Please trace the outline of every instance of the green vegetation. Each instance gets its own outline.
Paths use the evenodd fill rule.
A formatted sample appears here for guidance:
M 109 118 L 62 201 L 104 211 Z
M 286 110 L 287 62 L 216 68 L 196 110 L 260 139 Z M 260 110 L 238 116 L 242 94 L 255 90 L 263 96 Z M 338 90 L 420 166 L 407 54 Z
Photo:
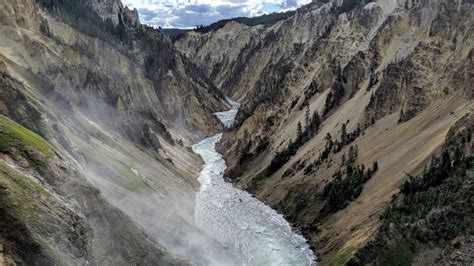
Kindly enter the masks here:
M 97 159 L 102 161 L 106 163 L 107 166 L 109 166 L 113 169 L 114 169 L 116 173 L 123 177 L 125 177 L 129 179 L 136 179 L 140 178 L 131 170 L 131 168 L 120 161 L 116 159 L 111 156 L 106 152 L 101 149 L 97 149 L 94 154 Z
M 325 100 L 325 104 L 322 116 L 325 117 L 337 106 L 339 105 L 341 101 L 345 94 L 345 90 L 344 85 L 347 81 L 343 74 L 342 68 L 340 64 L 334 60 L 330 63 L 333 65 L 333 71 L 336 78 L 334 84 L 330 90 Z
M 41 187 L 41 185 L 13 169 L 11 167 L 0 161 L 0 209 L 5 208 L 14 213 L 15 216 L 23 218 L 28 225 L 28 226 L 33 227 L 37 226 L 38 222 L 35 213 L 39 208 L 38 204 L 34 202 L 32 195 L 36 196 L 40 196 L 46 200 L 50 195 Z
M 39 29 L 41 34 L 53 40 L 58 44 L 64 45 L 64 43 L 62 39 L 58 36 L 56 36 L 49 26 L 49 24 L 47 20 L 43 20 L 40 22 L 40 26 Z M 73 48 L 75 47 L 73 46 L 72 46 Z
M 328 159 L 330 154 L 332 153 L 336 154 L 342 150 L 346 146 L 350 144 L 356 140 L 363 132 L 358 124 L 357 129 L 352 132 L 348 133 L 346 129 L 348 123 L 344 123 L 341 127 L 341 133 L 340 140 L 334 140 L 329 132 L 324 139 L 326 140 L 325 149 L 321 152 L 319 158 L 307 165 L 307 166 L 303 172 L 307 175 L 314 173 L 319 167 L 321 165 Z M 349 149 L 349 155 L 357 157 L 357 154 L 352 154 L 354 147 Z M 343 160 L 342 164 L 345 165 L 345 155 L 343 155 Z M 357 149 L 354 151 L 357 152 Z
M 86 0 L 63 0 L 59 1 L 49 0 L 36 0 L 36 2 L 46 9 L 53 15 L 58 17 L 79 31 L 89 36 L 101 39 L 112 44 L 111 40 L 114 40 L 124 44 L 130 44 L 131 39 L 125 28 L 125 22 L 120 18 L 118 26 L 114 25 L 110 19 L 104 20 L 94 12 Z M 44 30 L 42 32 L 46 30 L 43 26 Z
M 97 131 L 93 133 L 93 136 L 103 143 L 112 148 L 131 158 L 135 158 L 134 157 L 130 152 L 126 150 L 114 140 L 106 134 L 102 132 L 99 130 L 97 130 Z
M 254 158 L 261 153 L 264 152 L 270 143 L 269 138 L 264 135 L 256 140 L 249 139 L 247 144 L 241 148 L 240 152 L 239 159 L 235 167 L 231 168 L 225 176 L 232 178 L 241 176 L 247 164 L 251 162 L 253 158 Z M 256 145 L 255 150 L 252 151 L 252 147 L 255 141 Z
M 266 14 L 261 16 L 249 18 L 250 17 L 239 17 L 228 19 L 221 20 L 212 24 L 207 26 L 201 25 L 196 25 L 195 31 L 199 32 L 204 33 L 217 30 L 223 27 L 228 23 L 233 21 L 242 24 L 249 26 L 262 25 L 272 25 L 279 21 L 286 19 L 294 15 L 296 11 L 286 11 L 288 12 L 276 13 Z
M 53 153 L 51 148 L 47 141 L 33 132 L 2 115 L 0 115 L 0 152 L 5 153 L 9 153 L 20 152 L 28 158 L 33 159 L 30 152 L 29 148 L 32 148 L 42 154 L 47 158 L 51 158 Z
M 91 136 L 96 139 L 113 149 L 131 158 L 135 157 L 127 150 L 118 143 L 110 136 L 99 128 L 92 124 L 88 121 L 84 119 L 85 120 L 80 120 L 82 126 L 86 128 L 87 128 L 88 132 L 90 132 Z
M 351 259 L 350 264 L 355 265 L 362 265 L 373 263 L 380 265 L 410 265 L 414 256 L 425 247 L 437 246 L 442 248 L 447 245 L 449 240 L 461 235 L 474 233 L 474 156 L 470 154 L 464 155 L 459 150 L 451 154 L 445 150 L 440 157 L 433 158 L 431 164 L 418 176 L 409 176 L 408 180 L 402 185 L 400 193 L 394 197 L 392 201 L 380 217 L 382 224 L 380 230 L 374 238 Z
M 117 152 L 114 152 L 111 152 L 94 143 L 84 140 L 68 130 L 66 130 L 66 136 L 71 139 L 74 144 L 79 148 L 79 154 L 84 157 L 89 166 L 95 173 L 99 173 L 121 187 L 136 192 L 151 189 L 148 184 L 143 181 L 141 177 L 137 176 L 132 170 L 130 166 L 123 161 L 116 158 L 112 155 L 118 153 L 134 158 L 133 155 L 121 151 L 123 148 L 118 149 L 112 146 L 119 145 L 115 143 L 111 146 Z M 85 122 L 84 125 L 90 127 L 89 130 L 93 130 L 93 135 L 97 138 L 98 134 L 103 134 L 95 128 Z M 110 145 L 107 142 L 102 142 L 106 145 Z
M 192 31 L 192 29 L 188 29 L 170 28 L 160 28 L 161 31 L 173 41 L 176 41 L 182 38 L 188 32 Z
M 175 54 L 171 53 L 172 46 L 158 30 L 145 25 L 134 25 L 124 13 L 117 13 L 118 22 L 115 23 L 109 18 L 104 19 L 98 15 L 92 7 L 89 0 L 35 0 L 39 5 L 49 13 L 80 32 L 93 38 L 97 38 L 107 43 L 132 59 L 136 58 L 133 51 L 139 50 L 144 54 L 143 63 L 145 67 L 145 76 L 152 81 L 154 86 L 157 91 L 161 88 L 163 80 L 163 75 L 167 74 L 169 69 L 174 67 L 176 63 L 176 59 Z M 71 48 L 87 57 L 92 55 L 90 49 L 87 49 L 87 44 L 78 43 L 71 45 Z M 41 32 L 46 35 L 51 35 L 49 27 L 45 24 L 40 27 Z M 157 118 L 154 122 L 158 124 L 155 128 L 162 128 L 161 122 Z M 87 74 L 94 78 L 94 73 Z M 171 138 L 169 143 L 173 143 Z M 165 138 L 169 137 L 165 134 Z M 58 40 L 58 38 L 52 38 Z
M 283 150 L 277 152 L 269 165 L 253 179 L 250 188 L 257 186 L 260 181 L 265 179 L 273 174 L 280 169 L 283 165 L 289 161 L 292 156 L 296 154 L 297 150 L 315 135 L 319 130 L 322 121 L 317 111 L 314 112 L 310 119 L 309 115 L 309 111 L 307 108 L 305 115 L 305 127 L 303 131 L 300 121 L 297 125 L 297 135 L 295 141 L 290 141 L 287 147 Z M 317 159 L 306 166 L 302 163 L 300 163 L 295 167 L 298 168 L 305 167 L 304 173 L 307 175 L 313 173 L 323 162 L 327 160 L 332 152 L 335 154 L 341 151 L 342 148 L 356 140 L 363 132 L 359 126 L 352 132 L 347 132 L 346 127 L 347 123 L 343 123 L 341 130 L 341 136 L 340 140 L 333 140 L 332 136 L 328 133 L 325 138 L 326 142 L 325 148 Z M 286 171 L 283 176 L 288 176 L 292 173 Z
M 292 166 L 285 171 L 282 177 L 286 177 L 291 176 L 295 173 L 302 170 L 306 167 L 306 162 L 307 161 L 299 159 L 301 160 L 296 161 Z
M 221 20 L 211 24 L 207 26 L 201 25 L 197 25 L 194 31 L 202 33 L 206 33 L 212 31 L 220 29 L 230 22 L 235 22 L 249 26 L 262 25 L 270 26 L 278 22 L 286 19 L 292 16 L 296 13 L 296 10 L 291 10 L 291 11 L 276 13 L 266 14 L 261 16 L 253 17 L 239 17 Z M 343 0 L 341 7 L 334 7 L 337 14 L 348 12 L 352 10 L 358 6 L 362 6 L 370 2 L 372 2 L 375 0 Z M 184 36 L 185 33 L 190 30 L 178 29 L 163 29 L 163 33 L 164 32 L 174 40 L 177 40 Z M 308 5 L 301 8 L 300 7 L 300 11 L 308 8 L 311 4 Z M 318 2 L 323 3 L 327 2 L 327 0 L 319 0 Z
M 0 179 L 2 180 L 2 184 L 6 184 L 13 192 L 20 192 L 20 190 L 30 190 L 30 192 L 41 193 L 43 189 L 40 184 L 33 181 L 29 178 L 21 174 L 3 162 L 0 162 Z
M 100 171 L 104 171 L 107 173 L 106 177 L 110 178 L 115 183 L 131 191 L 138 191 L 145 190 L 150 188 L 143 180 L 132 171 L 130 166 L 127 165 L 121 161 L 116 159 L 109 154 L 105 151 L 101 149 L 96 149 L 92 152 L 88 152 L 86 155 L 88 159 L 92 159 L 92 163 L 98 164 L 95 167 Z
M 0 70 L 0 98 L 6 108 L 2 113 L 3 115 L 7 109 L 8 110 L 8 117 L 13 120 L 32 131 L 41 135 L 41 133 L 46 131 L 44 127 L 40 111 L 44 106 L 40 99 L 39 95 L 24 86 L 24 84 L 11 76 L 7 72 Z
M 354 201 L 361 193 L 364 185 L 373 175 L 378 169 L 378 163 L 374 161 L 372 168 L 366 169 L 364 165 L 354 165 L 357 160 L 358 153 L 357 150 L 357 146 L 351 146 L 349 150 L 349 155 L 347 160 L 345 160 L 345 156 L 343 156 L 341 168 L 345 168 L 343 171 L 339 170 L 334 174 L 332 180 L 325 186 L 322 197 L 327 201 L 321 210 L 322 217 L 330 213 L 335 212 L 346 207 L 348 203 Z
M 318 195 L 318 186 L 314 186 L 309 184 L 296 184 L 290 186 L 287 191 L 285 197 L 274 207 L 284 213 L 286 219 L 296 226 L 303 230 L 305 232 L 318 232 L 318 228 L 316 224 L 308 221 L 314 221 L 315 216 L 317 216 L 324 202 L 321 199 L 320 195 Z
M 292 187 L 282 201 L 277 205 L 283 209 L 289 220 L 297 222 L 305 216 L 314 221 L 312 224 L 328 216 L 328 215 L 346 207 L 349 203 L 357 199 L 361 193 L 364 185 L 375 173 L 378 169 L 378 162 L 374 162 L 371 168 L 366 169 L 364 165 L 356 165 L 358 155 L 357 146 L 350 146 L 348 157 L 342 155 L 340 169 L 334 173 L 332 179 L 324 188 L 322 193 L 318 192 L 318 187 Z M 300 170 L 304 167 L 304 162 L 297 161 L 293 170 Z M 304 225 L 306 229 L 313 231 L 318 230 L 316 226 L 310 225 Z M 283 176 L 289 176 L 288 170 Z
M 352 247 L 348 249 L 344 249 L 340 248 L 334 249 L 325 256 L 322 259 L 322 264 L 325 265 L 344 265 L 353 255 L 356 251 L 356 247 Z
M 53 34 L 50 28 L 47 20 L 42 20 L 40 24 L 40 28 L 39 28 L 41 33 L 45 36 L 48 37 L 52 37 L 53 35 Z
M 76 241 L 81 244 L 83 244 L 85 228 L 78 223 L 79 216 L 71 211 L 67 211 L 65 206 L 57 199 L 36 180 L 27 176 L 6 164 L 0 161 L 0 237 L 9 254 L 15 261 L 18 265 L 28 265 L 32 264 L 43 265 L 60 265 L 64 264 L 64 258 L 58 255 L 57 246 L 52 243 L 62 237 L 72 242 Z M 66 235 L 64 231 L 71 233 Z
M 296 139 L 288 144 L 287 148 L 283 150 L 276 153 L 269 166 L 265 169 L 264 173 L 266 176 L 270 176 L 283 166 L 294 154 L 296 154 L 297 150 L 316 134 L 318 132 L 321 122 L 321 120 L 317 111 L 313 112 L 312 118 L 309 118 L 309 111 L 307 111 L 305 119 L 306 123 L 304 131 L 300 122 L 298 122 L 297 127 L 297 132 Z
M 315 80 L 313 80 L 309 86 L 308 86 L 304 92 L 304 99 L 302 104 L 300 108 L 300 110 L 302 110 L 304 106 L 308 106 L 309 102 L 310 99 L 318 92 L 320 87 L 317 81 Z M 290 107 L 293 108 L 293 107 L 294 106 Z M 296 105 L 296 102 L 295 103 Z
M 399 118 L 398 122 L 399 124 L 403 122 L 404 112 L 403 106 L 400 110 Z
M 351 11 L 358 6 L 363 6 L 367 4 L 367 3 L 374 2 L 374 0 L 343 0 L 341 6 L 337 7 L 336 8 L 337 13 L 345 13 Z

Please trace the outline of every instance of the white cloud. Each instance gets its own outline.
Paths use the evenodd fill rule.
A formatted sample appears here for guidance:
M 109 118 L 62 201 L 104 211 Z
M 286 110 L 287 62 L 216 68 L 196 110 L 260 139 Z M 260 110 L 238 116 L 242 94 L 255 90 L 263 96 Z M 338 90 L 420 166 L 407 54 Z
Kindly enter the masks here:
M 139 11 L 141 22 L 155 26 L 185 28 L 191 28 L 197 25 L 206 25 L 222 19 L 243 16 L 256 16 L 261 14 L 292 9 L 311 2 L 311 0 L 122 0 L 123 4 L 136 9 Z

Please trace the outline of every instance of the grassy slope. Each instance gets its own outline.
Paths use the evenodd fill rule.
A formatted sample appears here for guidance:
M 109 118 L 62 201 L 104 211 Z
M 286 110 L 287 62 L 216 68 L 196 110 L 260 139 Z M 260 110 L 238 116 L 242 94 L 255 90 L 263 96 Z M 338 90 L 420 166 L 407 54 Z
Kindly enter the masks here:
M 2 217 L 1 222 L 0 239 L 4 245 L 7 253 L 13 256 L 14 261 L 32 260 L 41 263 L 52 263 L 57 260 L 54 250 L 46 255 L 40 246 L 40 239 L 35 238 L 36 233 L 46 228 L 42 218 L 52 214 L 55 205 L 53 197 L 46 191 L 40 185 L 24 175 L 18 172 L 3 162 L 0 162 L 0 213 Z M 45 208 L 45 204 L 49 205 L 49 208 Z
M 40 235 L 48 234 L 49 230 L 57 224 L 64 223 L 63 218 L 57 221 L 58 215 L 69 213 L 57 201 L 54 196 L 44 189 L 42 185 L 13 168 L 4 162 L 0 160 L 0 212 L 3 218 L 0 223 L 3 230 L 0 230 L 0 237 L 6 245 L 6 250 L 13 256 L 16 261 L 22 261 L 28 264 L 33 262 L 50 264 L 61 260 L 54 249 L 44 245 L 45 241 Z M 34 166 L 45 165 L 47 160 L 53 158 L 53 150 L 46 140 L 24 127 L 0 114 L 0 153 L 8 154 L 13 158 L 21 160 L 25 158 Z
M 6 117 L 0 114 L 0 152 L 9 153 L 15 150 L 22 153 L 26 153 L 27 149 L 32 148 L 39 152 L 47 158 L 51 158 L 53 153 L 51 148 L 47 141 L 41 137 L 24 127 L 18 124 Z

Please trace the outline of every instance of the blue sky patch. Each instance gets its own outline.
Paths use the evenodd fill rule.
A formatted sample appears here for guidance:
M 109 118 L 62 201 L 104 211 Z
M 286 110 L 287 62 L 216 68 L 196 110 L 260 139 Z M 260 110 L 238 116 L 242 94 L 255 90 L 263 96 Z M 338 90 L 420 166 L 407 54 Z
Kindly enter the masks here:
M 312 1 L 310 0 L 122 0 L 123 4 L 131 8 L 136 8 L 140 15 L 141 22 L 152 26 L 167 28 L 193 28 L 199 25 L 208 25 L 219 20 L 224 19 L 244 16 L 249 17 L 256 16 L 268 13 L 283 11 L 294 9 Z

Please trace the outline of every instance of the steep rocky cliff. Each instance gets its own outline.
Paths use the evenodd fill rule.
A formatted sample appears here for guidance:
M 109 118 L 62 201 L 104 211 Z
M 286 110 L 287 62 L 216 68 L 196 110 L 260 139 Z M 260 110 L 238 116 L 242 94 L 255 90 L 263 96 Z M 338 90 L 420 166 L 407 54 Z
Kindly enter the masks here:
M 231 21 L 221 28 L 204 33 L 190 32 L 176 41 L 176 47 L 206 73 L 224 93 L 233 97 L 244 105 L 238 115 L 238 126 L 226 133 L 220 147 L 225 154 L 230 167 L 226 174 L 235 184 L 253 193 L 260 199 L 276 208 L 306 234 L 323 264 L 345 263 L 374 236 L 380 225 L 379 215 L 407 177 L 407 173 L 418 174 L 431 157 L 439 151 L 450 128 L 462 117 L 473 110 L 473 1 L 345 1 L 316 1 L 300 9 L 292 16 L 269 25 L 248 26 Z M 435 255 L 431 254 L 423 262 L 433 262 Z
M 124 8 L 120 1 L 89 1 L 7 0 L 0 3 L 0 225 L 1 260 L 21 264 L 82 264 L 105 265 L 157 265 L 197 263 L 208 264 L 231 260 L 233 255 L 195 227 L 193 217 L 194 195 L 198 187 L 195 180 L 202 160 L 185 146 L 222 128 L 212 113 L 228 108 L 221 94 L 211 82 L 173 47 L 172 43 L 157 30 L 140 24 L 136 11 Z

